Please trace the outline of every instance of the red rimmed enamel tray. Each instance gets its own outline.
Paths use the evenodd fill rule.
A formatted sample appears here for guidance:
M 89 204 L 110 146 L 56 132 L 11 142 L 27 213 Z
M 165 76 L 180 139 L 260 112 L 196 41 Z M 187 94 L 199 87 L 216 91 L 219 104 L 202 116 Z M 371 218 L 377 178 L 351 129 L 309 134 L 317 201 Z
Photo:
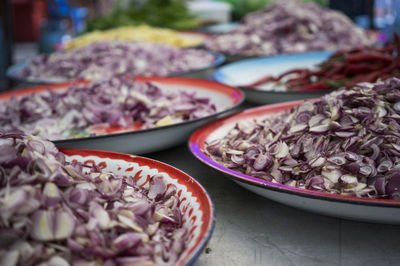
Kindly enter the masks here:
M 194 156 L 207 165 L 221 172 L 240 185 L 253 192 L 262 196 L 293 207 L 325 215 L 333 216 L 348 219 L 383 223 L 400 224 L 400 201 L 381 199 L 362 198 L 350 196 L 339 195 L 296 188 L 274 183 L 254 177 L 229 169 L 214 161 L 204 152 L 205 148 L 205 143 L 222 137 L 240 121 L 254 119 L 263 119 L 274 113 L 284 111 L 302 103 L 304 101 L 294 101 L 283 103 L 263 106 L 246 110 L 225 118 L 218 120 L 203 127 L 194 132 L 189 140 L 189 147 Z
M 175 77 L 135 77 L 136 82 L 152 82 L 161 88 L 168 91 L 177 90 L 183 90 L 189 92 L 195 92 L 199 96 L 210 98 L 210 101 L 216 105 L 217 109 L 216 113 L 201 118 L 165 126 L 147 129 L 127 128 L 129 129 L 102 128 L 105 134 L 91 137 L 73 138 L 69 138 L 53 141 L 58 147 L 67 148 L 79 148 L 105 150 L 128 153 L 140 154 L 153 152 L 168 148 L 176 145 L 185 142 L 193 131 L 197 128 L 219 117 L 226 115 L 241 103 L 244 98 L 243 93 L 238 89 L 212 81 Z M 38 86 L 6 92 L 0 94 L 0 102 L 7 100 L 13 96 L 19 97 L 35 93 L 44 93 L 47 89 L 54 90 L 65 90 L 72 83 L 63 83 L 65 84 L 47 85 Z
M 212 235 L 215 223 L 215 210 L 212 202 L 207 192 L 195 179 L 183 172 L 169 165 L 150 159 L 142 157 L 119 153 L 98 151 L 94 150 L 68 149 L 60 149 L 66 156 L 67 161 L 76 161 L 88 164 L 94 164 L 105 170 L 124 176 L 133 176 L 139 186 L 146 187 L 151 176 L 155 174 L 162 174 L 168 184 L 174 184 L 177 188 L 178 195 L 180 202 L 179 208 L 182 212 L 183 216 L 183 223 L 189 230 L 189 237 L 186 249 L 180 257 L 176 265 L 192 265 L 200 255 L 204 247 Z

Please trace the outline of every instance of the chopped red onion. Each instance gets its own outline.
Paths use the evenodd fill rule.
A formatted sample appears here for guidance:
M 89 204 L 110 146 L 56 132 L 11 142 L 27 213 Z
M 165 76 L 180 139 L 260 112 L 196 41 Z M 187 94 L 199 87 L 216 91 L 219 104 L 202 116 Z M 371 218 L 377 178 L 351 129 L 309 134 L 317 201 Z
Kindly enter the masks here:
M 84 47 L 68 51 L 62 51 L 47 55 L 40 55 L 32 59 L 18 74 L 21 78 L 47 81 L 62 82 L 79 79 L 92 80 L 111 78 L 115 76 L 134 75 L 139 76 L 166 76 L 170 74 L 199 69 L 209 66 L 215 59 L 214 55 L 206 51 L 199 49 L 184 49 L 162 44 L 141 42 L 105 41 L 103 42 L 97 42 Z
M 373 84 L 363 83 L 348 89 L 343 88 L 333 92 L 314 102 L 306 102 L 287 111 L 274 114 L 267 119 L 254 121 L 241 121 L 221 139 L 215 139 L 210 143 L 206 143 L 206 152 L 216 161 L 227 167 L 246 174 L 295 187 L 353 196 L 399 200 L 400 192 L 400 112 L 395 106 L 400 98 L 400 79 L 392 78 L 385 81 Z M 232 151 L 240 151 L 244 158 L 240 161 Z M 310 112 L 306 117 L 304 113 L 305 108 Z
M 0 131 L 0 143 L 4 149 L 12 151 L 14 155 L 3 159 L 0 163 L 3 180 L 0 187 L 0 262 L 5 265 L 120 265 L 138 263 L 142 265 L 174 265 L 186 247 L 189 231 L 183 226 L 176 186 L 167 185 L 162 175 L 151 176 L 149 189 L 142 189 L 134 183 L 133 178 L 125 179 L 112 173 L 101 172 L 98 167 L 66 162 L 52 143 L 33 136 L 16 133 L 11 134 Z M 10 162 L 23 158 L 29 162 L 25 164 L 11 164 Z M 56 182 L 55 176 L 62 176 L 67 182 Z M 37 166 L 44 163 L 48 167 L 48 172 Z
M 204 44 L 209 49 L 233 55 L 245 55 L 249 56 L 262 55 L 269 55 L 287 53 L 292 53 L 321 50 L 334 50 L 349 49 L 353 47 L 366 46 L 371 46 L 374 42 L 362 29 L 353 24 L 349 18 L 339 12 L 320 7 L 316 4 L 312 3 L 305 3 L 301 1 L 278 1 L 269 4 L 267 8 L 247 15 L 242 21 L 238 28 L 230 32 L 210 37 Z
M 8 100 L 1 103 L 0 108 L 0 127 L 6 130 L 17 128 L 29 133 L 53 140 L 77 137 L 89 136 L 108 133 L 107 128 L 130 128 L 134 127 L 149 128 L 191 120 L 215 113 L 217 109 L 210 99 L 198 96 L 194 93 L 183 91 L 169 91 L 161 88 L 151 83 L 136 82 L 126 79 L 114 78 L 110 80 L 97 81 L 88 84 L 72 85 L 66 90 L 61 92 L 48 91 L 41 94 L 34 94 Z M 10 147 L 6 146 L 0 150 L 0 161 L 15 158 L 15 152 Z M 30 140 L 28 148 L 42 154 L 46 147 L 42 143 Z M 190 108 L 177 108 L 180 106 L 190 106 Z

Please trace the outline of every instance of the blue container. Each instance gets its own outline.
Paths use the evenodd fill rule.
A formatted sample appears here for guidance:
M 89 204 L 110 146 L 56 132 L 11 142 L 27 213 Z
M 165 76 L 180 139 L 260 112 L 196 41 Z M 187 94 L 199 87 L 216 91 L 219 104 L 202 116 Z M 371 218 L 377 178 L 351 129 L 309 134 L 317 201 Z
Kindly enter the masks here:
M 39 40 L 39 53 L 50 53 L 54 52 L 57 44 L 62 43 L 66 38 L 71 38 L 68 32 L 67 26 L 67 22 L 62 19 L 51 19 L 44 21 L 41 27 L 41 32 Z
M 66 0 L 48 0 L 48 19 L 42 24 L 41 28 L 41 32 L 39 42 L 39 53 L 53 53 L 56 49 L 56 45 L 62 44 L 71 39 L 71 34 L 68 32 L 66 18 L 69 17 L 71 18 L 73 28 L 71 32 L 75 34 L 83 32 L 85 28 L 85 21 L 87 17 L 88 13 L 87 9 L 82 7 L 70 7 Z

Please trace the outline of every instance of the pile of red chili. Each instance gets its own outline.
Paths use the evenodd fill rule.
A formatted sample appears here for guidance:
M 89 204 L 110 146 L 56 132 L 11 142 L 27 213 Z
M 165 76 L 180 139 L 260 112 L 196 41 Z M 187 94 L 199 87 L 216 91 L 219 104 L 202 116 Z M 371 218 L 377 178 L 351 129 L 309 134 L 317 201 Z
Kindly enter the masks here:
M 282 74 L 277 77 L 273 76 L 267 76 L 257 81 L 242 87 L 255 87 L 269 82 L 273 82 L 285 86 L 287 90 L 298 91 L 330 90 L 342 87 L 350 87 L 361 82 L 374 82 L 378 80 L 385 80 L 391 77 L 400 77 L 400 38 L 396 35 L 394 44 L 377 49 L 370 48 L 359 48 L 346 51 L 339 51 L 330 56 L 327 60 L 320 64 L 316 70 L 311 70 L 306 68 L 292 69 Z

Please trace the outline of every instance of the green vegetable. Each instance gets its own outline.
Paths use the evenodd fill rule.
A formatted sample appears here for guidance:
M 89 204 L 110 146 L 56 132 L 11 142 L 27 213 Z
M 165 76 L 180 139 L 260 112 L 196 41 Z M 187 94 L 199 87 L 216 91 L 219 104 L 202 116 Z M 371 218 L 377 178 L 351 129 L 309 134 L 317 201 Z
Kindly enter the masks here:
M 322 79 L 324 83 L 328 85 L 329 87 L 336 88 L 340 88 L 344 86 L 348 80 L 344 79 L 345 80 L 336 80 L 326 79 Z
M 90 135 L 90 133 L 77 129 L 74 128 L 72 129 L 68 132 L 69 137 L 89 137 Z
M 233 18 L 238 20 L 240 19 L 248 13 L 256 11 L 261 9 L 265 7 L 276 0 L 217 0 L 217 1 L 230 3 L 232 5 L 233 9 Z M 328 1 L 326 0 L 301 0 L 304 2 L 314 2 L 322 6 L 326 6 Z
M 185 4 L 184 0 L 158 0 L 136 1 L 128 1 L 128 3 L 120 1 L 115 2 L 111 12 L 107 15 L 90 19 L 87 23 L 87 31 L 99 30 L 103 30 L 121 26 L 147 24 L 152 26 L 176 29 L 177 30 L 189 30 L 199 25 L 199 21 L 194 16 L 190 14 Z

